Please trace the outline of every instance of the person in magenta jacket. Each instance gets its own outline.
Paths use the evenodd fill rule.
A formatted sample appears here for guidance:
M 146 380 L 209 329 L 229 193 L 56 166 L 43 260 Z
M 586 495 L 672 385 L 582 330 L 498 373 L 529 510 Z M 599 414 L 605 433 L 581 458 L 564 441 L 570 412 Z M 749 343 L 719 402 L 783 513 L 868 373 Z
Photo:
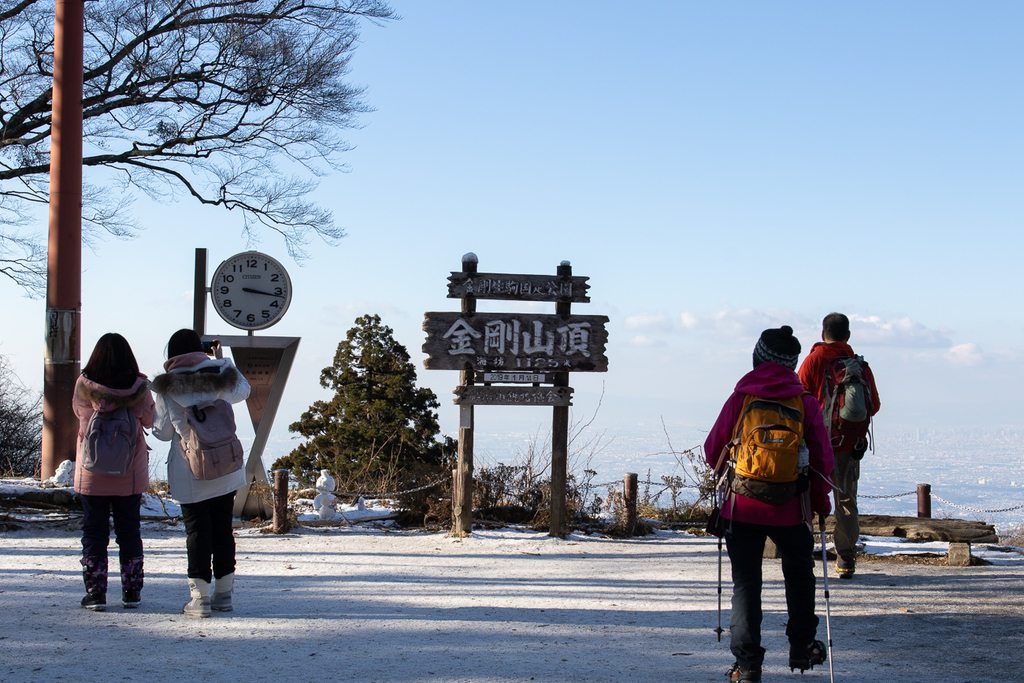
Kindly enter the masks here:
M 790 643 L 789 666 L 803 670 L 825 661 L 827 652 L 823 643 L 815 638 L 818 622 L 815 612 L 815 587 L 812 522 L 803 511 L 800 496 L 782 505 L 772 505 L 740 495 L 721 509 L 734 586 L 730 626 L 731 650 L 736 659 L 730 674 L 731 681 L 760 681 L 765 650 L 760 645 L 762 560 L 766 539 L 771 538 L 781 554 L 788 613 L 787 635 Z M 803 395 L 803 437 L 809 452 L 810 477 L 809 512 L 826 516 L 831 510 L 829 495 L 831 488 L 828 477 L 833 467 L 833 453 L 817 399 L 806 393 L 795 371 L 801 345 L 789 326 L 763 331 L 753 352 L 753 370 L 742 377 L 721 412 L 704 445 L 705 456 L 710 466 L 715 467 L 723 450 L 733 437 L 745 397 L 751 395 L 767 399 L 790 398 Z
M 144 429 L 152 427 L 155 405 L 146 376 L 141 373 L 129 343 L 120 334 L 108 333 L 99 339 L 88 362 L 77 380 L 73 397 L 73 409 L 79 420 L 75 474 L 75 488 L 83 505 L 83 577 L 87 593 L 81 606 L 96 611 L 104 611 L 106 603 L 109 535 L 109 520 L 112 512 L 121 568 L 122 603 L 125 608 L 138 607 L 144 580 L 140 509 L 142 495 L 149 488 L 149 461 Z M 122 476 L 87 471 L 82 465 L 81 446 L 90 419 L 96 411 L 102 412 L 128 406 L 138 422 L 135 450 L 131 469 Z

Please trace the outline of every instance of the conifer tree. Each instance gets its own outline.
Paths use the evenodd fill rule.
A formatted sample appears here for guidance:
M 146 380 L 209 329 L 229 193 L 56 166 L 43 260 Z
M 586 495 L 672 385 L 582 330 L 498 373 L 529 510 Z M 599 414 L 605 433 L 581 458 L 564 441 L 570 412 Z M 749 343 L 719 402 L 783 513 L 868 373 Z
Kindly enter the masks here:
M 416 373 L 406 348 L 395 340 L 391 328 L 382 324 L 379 315 L 367 315 L 357 319 L 337 349 L 332 366 L 323 369 L 320 381 L 322 386 L 335 392 L 333 398 L 315 402 L 289 429 L 305 438 L 305 442 L 274 464 L 275 468 L 288 468 L 303 480 L 312 481 L 320 469 L 327 468 L 338 480 L 338 489 L 373 490 L 376 486 L 403 485 L 423 481 L 442 472 L 447 440 L 440 440 L 436 411 L 439 403 L 431 389 L 415 387 Z

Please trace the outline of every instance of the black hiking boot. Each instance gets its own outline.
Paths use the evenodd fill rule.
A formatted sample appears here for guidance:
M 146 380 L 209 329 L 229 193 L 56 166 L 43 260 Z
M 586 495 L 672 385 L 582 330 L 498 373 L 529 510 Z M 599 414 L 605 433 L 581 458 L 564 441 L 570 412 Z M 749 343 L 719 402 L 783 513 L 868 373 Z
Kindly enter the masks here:
M 856 560 L 854 555 L 844 555 L 843 556 L 839 556 L 836 562 L 836 570 L 840 579 L 852 579 L 856 570 Z
M 813 669 L 814 665 L 824 663 L 827 659 L 827 650 L 825 644 L 821 641 L 815 640 L 810 643 L 802 646 L 791 645 L 789 660 L 789 665 L 792 671 L 799 668 L 802 673 L 808 669 Z
M 90 592 L 81 600 L 81 606 L 92 611 L 101 612 L 105 611 L 106 601 L 106 597 L 105 593 L 94 592 Z
M 761 681 L 761 672 L 760 668 L 754 668 L 748 669 L 741 666 L 739 662 L 735 662 L 733 666 L 728 673 L 729 681 L 734 682 L 754 682 L 756 683 Z
M 122 604 L 124 608 L 131 609 L 138 608 L 141 601 L 141 590 L 122 589 Z

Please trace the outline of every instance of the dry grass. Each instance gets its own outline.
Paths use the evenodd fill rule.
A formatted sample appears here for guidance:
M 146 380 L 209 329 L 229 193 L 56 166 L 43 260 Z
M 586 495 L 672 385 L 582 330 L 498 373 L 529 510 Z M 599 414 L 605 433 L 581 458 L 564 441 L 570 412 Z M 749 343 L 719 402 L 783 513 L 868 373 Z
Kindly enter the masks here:
M 1024 525 L 1017 525 L 1003 530 L 999 533 L 999 537 L 1001 545 L 1006 545 L 1024 548 Z

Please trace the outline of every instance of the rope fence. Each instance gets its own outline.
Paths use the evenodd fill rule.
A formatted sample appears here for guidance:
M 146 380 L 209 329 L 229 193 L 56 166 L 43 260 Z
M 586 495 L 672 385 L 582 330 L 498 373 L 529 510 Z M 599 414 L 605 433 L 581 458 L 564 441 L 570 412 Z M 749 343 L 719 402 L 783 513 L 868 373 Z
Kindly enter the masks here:
M 929 496 L 942 503 L 961 510 L 977 513 L 989 514 L 1009 512 L 1024 509 L 1024 503 L 1009 507 L 989 509 L 978 508 L 956 504 L 941 497 L 932 492 L 929 487 Z M 919 495 L 917 489 L 899 493 L 882 495 L 858 494 L 858 499 L 886 500 Z M 637 481 L 639 486 L 655 486 L 664 487 L 653 497 L 656 501 L 663 493 L 673 487 L 669 486 L 663 481 L 655 481 L 649 479 Z M 598 484 L 587 484 L 582 487 L 589 493 L 590 490 L 622 485 L 624 481 L 620 479 Z M 673 488 L 699 490 L 699 486 L 688 484 L 677 484 Z
M 891 499 L 913 495 L 917 494 L 917 490 L 913 490 L 908 492 L 888 495 L 876 495 L 858 494 L 858 498 L 877 499 Z
M 944 499 L 939 496 L 932 493 L 931 496 L 943 503 L 962 510 L 980 513 L 996 513 L 1012 511 L 1024 509 L 1024 504 L 1011 507 L 996 509 L 980 509 L 958 505 Z
M 378 499 L 398 497 L 415 493 L 435 487 L 445 483 L 452 479 L 449 475 L 438 480 L 418 487 L 402 491 L 381 493 L 357 492 L 332 492 L 334 496 L 345 497 L 360 497 L 372 499 Z

